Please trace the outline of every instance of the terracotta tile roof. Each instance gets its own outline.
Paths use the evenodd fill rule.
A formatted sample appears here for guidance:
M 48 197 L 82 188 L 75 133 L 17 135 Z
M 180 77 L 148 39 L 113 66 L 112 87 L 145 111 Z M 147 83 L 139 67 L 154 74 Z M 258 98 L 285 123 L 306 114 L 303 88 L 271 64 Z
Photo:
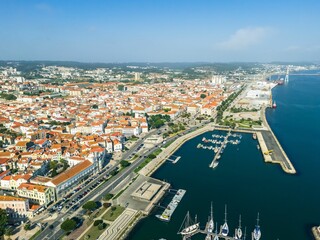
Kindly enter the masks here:
M 10 152 L 0 152 L 0 158 L 8 158 L 12 155 L 11 154 Z
M 49 188 L 46 186 L 39 185 L 28 183 L 23 183 L 17 188 L 20 189 L 25 189 L 29 191 L 33 191 L 35 190 L 39 192 L 44 192 Z
M 18 197 L 8 196 L 0 196 L 0 201 L 25 201 L 28 199 Z
M 93 164 L 88 160 L 86 160 L 68 169 L 54 178 L 53 178 L 51 182 L 55 185 L 58 185 L 64 182 L 73 177 L 79 173 L 86 169 Z
M 30 210 L 34 210 L 33 211 L 38 209 L 40 206 L 40 205 L 33 204 L 31 205 L 30 203 Z

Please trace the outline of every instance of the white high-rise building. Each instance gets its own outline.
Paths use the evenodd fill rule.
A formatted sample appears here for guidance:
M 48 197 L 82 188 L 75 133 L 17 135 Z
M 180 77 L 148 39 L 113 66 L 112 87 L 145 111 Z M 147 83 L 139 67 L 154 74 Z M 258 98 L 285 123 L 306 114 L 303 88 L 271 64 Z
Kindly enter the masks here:
M 134 77 L 135 75 L 134 79 L 135 81 L 139 81 L 140 79 L 140 75 L 142 75 L 138 72 L 135 72 Z
M 225 81 L 226 83 L 226 76 L 220 75 L 213 75 L 211 81 L 212 84 L 215 85 L 219 85 L 224 83 Z

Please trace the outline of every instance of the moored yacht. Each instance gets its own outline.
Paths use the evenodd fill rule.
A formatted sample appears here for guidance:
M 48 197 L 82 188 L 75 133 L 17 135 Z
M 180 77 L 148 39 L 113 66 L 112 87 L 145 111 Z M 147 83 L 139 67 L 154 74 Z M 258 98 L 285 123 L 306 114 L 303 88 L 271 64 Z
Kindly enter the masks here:
M 223 224 L 221 229 L 221 233 L 223 236 L 227 236 L 229 232 L 229 228 L 227 222 L 227 206 L 225 206 L 225 220 L 224 224 Z
M 199 225 L 200 223 L 195 220 L 195 223 L 193 223 L 190 217 L 190 215 L 188 211 L 186 215 L 182 224 L 180 228 L 181 229 L 182 229 L 181 231 L 179 230 L 178 234 L 184 235 L 188 236 L 193 234 L 199 230 Z
M 241 214 L 239 217 L 239 224 L 238 228 L 235 229 L 235 239 L 241 239 L 242 235 L 241 222 Z
M 258 214 L 257 221 L 257 225 L 256 225 L 252 234 L 253 234 L 253 236 L 254 240 L 259 240 L 261 237 L 261 232 L 259 224 L 259 212 Z
M 208 233 L 212 233 L 214 229 L 213 213 L 212 203 L 211 201 L 211 210 L 210 219 L 207 226 L 207 231 Z

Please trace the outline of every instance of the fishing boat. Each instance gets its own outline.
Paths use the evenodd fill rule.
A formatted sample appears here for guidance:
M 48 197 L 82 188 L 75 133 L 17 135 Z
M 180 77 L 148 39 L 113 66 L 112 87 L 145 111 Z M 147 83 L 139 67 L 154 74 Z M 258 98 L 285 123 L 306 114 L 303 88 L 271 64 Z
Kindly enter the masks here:
M 272 108 L 276 108 L 277 106 L 275 101 L 274 100 L 272 107 Z
M 225 206 L 225 220 L 224 224 L 223 224 L 221 229 L 221 233 L 223 236 L 227 236 L 229 232 L 229 228 L 227 222 L 227 206 Z
M 241 239 L 242 237 L 241 221 L 241 214 L 239 217 L 239 224 L 238 228 L 235 229 L 235 239 Z
M 259 240 L 261 237 L 261 232 L 259 224 L 259 212 L 258 214 L 257 221 L 257 225 L 256 225 L 252 234 L 253 234 L 253 236 L 254 240 Z
M 199 229 L 199 225 L 200 223 L 195 220 L 195 222 L 192 222 L 189 212 L 190 211 L 188 211 L 185 217 L 178 233 L 179 234 L 186 236 L 191 235 L 198 231 Z

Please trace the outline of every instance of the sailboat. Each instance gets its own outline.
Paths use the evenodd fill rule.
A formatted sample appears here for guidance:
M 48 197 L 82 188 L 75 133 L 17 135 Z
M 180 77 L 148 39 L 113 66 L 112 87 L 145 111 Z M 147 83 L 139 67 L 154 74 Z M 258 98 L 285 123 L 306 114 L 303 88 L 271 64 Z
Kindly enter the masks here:
M 254 230 L 252 234 L 253 234 L 253 236 L 254 240 L 259 240 L 261 237 L 261 232 L 259 224 L 259 212 L 258 214 L 257 221 L 257 225 L 256 225 Z
M 218 234 L 217 231 L 218 227 L 217 226 L 217 222 L 216 225 L 215 236 L 213 240 L 219 240 Z
M 193 223 L 190 217 L 189 211 L 188 211 L 185 217 L 178 233 L 178 234 L 185 235 L 190 235 L 198 231 L 199 227 L 199 221 L 198 224 L 195 220 L 195 223 Z
M 274 100 L 272 107 L 272 108 L 276 108 L 277 106 L 275 101 Z
M 238 228 L 235 229 L 235 239 L 241 239 L 242 235 L 241 222 L 241 214 L 239 217 L 239 224 Z
M 223 225 L 222 226 L 221 233 L 223 236 L 227 236 L 229 232 L 229 228 L 227 222 L 227 206 L 225 206 L 225 221 Z
M 211 210 L 210 219 L 207 226 L 207 231 L 208 233 L 212 233 L 214 229 L 213 213 L 212 203 L 211 201 Z

